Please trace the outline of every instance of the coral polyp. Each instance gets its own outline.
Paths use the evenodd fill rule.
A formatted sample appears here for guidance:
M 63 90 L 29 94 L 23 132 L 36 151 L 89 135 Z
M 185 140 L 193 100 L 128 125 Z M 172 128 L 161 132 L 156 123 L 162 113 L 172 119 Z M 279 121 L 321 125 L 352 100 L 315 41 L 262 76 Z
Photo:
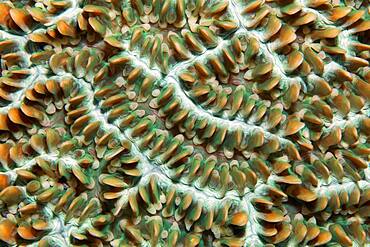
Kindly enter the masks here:
M 0 2 L 0 246 L 183 246 L 187 247 L 204 246 L 369 246 L 370 178 L 369 162 L 370 154 L 370 7 L 368 1 L 349 0 L 135 0 L 5 0 Z

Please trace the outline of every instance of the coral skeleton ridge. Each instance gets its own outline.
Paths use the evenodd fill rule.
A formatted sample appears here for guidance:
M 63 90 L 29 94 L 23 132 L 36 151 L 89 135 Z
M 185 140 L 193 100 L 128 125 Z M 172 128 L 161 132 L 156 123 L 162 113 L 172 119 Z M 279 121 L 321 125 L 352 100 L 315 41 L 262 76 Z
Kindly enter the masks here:
M 24 246 L 53 247 L 76 246 L 96 247 L 165 246 L 195 247 L 348 246 L 370 246 L 370 5 L 368 0 L 0 0 L 0 246 Z

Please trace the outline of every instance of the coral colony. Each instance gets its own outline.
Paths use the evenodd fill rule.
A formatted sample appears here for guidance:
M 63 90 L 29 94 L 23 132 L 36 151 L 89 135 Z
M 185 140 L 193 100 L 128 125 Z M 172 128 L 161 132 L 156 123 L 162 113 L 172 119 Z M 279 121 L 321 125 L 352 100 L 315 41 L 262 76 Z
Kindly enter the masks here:
M 124 247 L 139 246 L 222 247 L 369 246 L 370 242 L 370 137 L 370 3 L 365 0 L 26 0 L 0 0 L 0 55 L 1 61 L 0 96 L 0 246 L 62 247 L 67 246 L 103 246 Z

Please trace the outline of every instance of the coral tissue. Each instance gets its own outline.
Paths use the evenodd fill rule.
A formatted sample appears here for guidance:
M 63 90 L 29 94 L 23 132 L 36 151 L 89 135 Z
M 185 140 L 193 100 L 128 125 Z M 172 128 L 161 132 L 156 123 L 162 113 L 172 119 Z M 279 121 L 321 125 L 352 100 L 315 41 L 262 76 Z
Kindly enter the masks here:
M 0 8 L 0 246 L 34 246 L 45 247 L 84 246 L 88 247 L 175 246 L 191 247 L 334 246 L 368 246 L 370 242 L 370 66 L 370 4 L 366 0 L 1 0 Z

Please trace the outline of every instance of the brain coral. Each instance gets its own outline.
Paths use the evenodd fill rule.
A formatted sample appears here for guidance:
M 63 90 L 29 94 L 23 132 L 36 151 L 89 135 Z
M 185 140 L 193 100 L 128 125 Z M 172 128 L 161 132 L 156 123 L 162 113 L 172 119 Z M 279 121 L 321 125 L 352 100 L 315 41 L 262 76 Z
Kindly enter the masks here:
M 111 246 L 115 247 L 134 246 L 232 247 L 243 246 L 368 246 L 370 242 L 370 165 L 370 6 L 367 0 L 0 0 L 0 246 Z

